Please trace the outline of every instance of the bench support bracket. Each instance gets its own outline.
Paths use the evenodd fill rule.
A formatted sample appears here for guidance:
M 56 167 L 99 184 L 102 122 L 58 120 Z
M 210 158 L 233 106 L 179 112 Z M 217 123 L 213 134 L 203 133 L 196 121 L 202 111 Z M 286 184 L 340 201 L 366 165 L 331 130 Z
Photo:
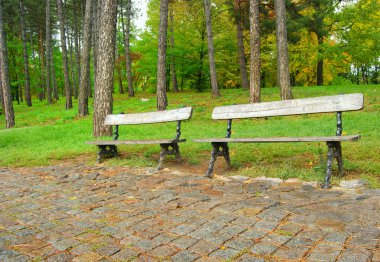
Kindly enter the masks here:
M 213 173 L 214 164 L 218 156 L 222 156 L 225 158 L 228 170 L 230 167 L 230 163 L 229 150 L 228 143 L 226 142 L 211 142 L 213 149 L 211 153 L 211 157 L 208 170 L 205 176 L 210 178 L 213 177 L 212 171 Z
M 106 157 L 107 158 L 119 156 L 118 151 L 116 145 L 98 145 L 99 150 L 98 153 L 97 162 L 99 165 L 104 157 Z
M 338 173 L 340 177 L 343 176 L 343 167 L 342 152 L 341 143 L 339 142 L 326 142 L 326 143 L 328 147 L 327 157 L 326 174 L 324 183 L 321 188 L 325 188 L 325 189 L 330 187 L 330 180 L 332 173 L 332 165 L 334 158 L 337 160 L 338 166 Z
M 176 159 L 180 159 L 181 157 L 179 148 L 178 143 L 174 142 L 176 143 L 160 144 L 161 149 L 160 156 L 157 168 L 155 169 L 160 170 L 161 170 L 163 165 L 164 160 L 165 160 L 167 155 L 175 155 Z

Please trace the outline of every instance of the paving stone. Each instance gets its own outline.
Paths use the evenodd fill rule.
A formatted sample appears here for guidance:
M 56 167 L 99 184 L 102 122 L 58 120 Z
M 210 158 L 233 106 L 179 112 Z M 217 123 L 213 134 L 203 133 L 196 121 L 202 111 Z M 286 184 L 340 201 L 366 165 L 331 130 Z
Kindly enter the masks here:
M 152 250 L 150 253 L 152 255 L 159 258 L 159 259 L 168 258 L 177 253 L 176 249 L 175 248 L 168 245 L 162 245 Z
M 275 257 L 280 259 L 284 259 L 292 261 L 298 261 L 302 259 L 308 250 L 308 248 L 300 247 L 285 248 L 281 247 L 281 248 L 277 250 L 274 254 Z
M 181 262 L 186 261 L 191 262 L 197 259 L 198 257 L 199 256 L 189 251 L 186 250 L 184 251 L 179 252 L 171 258 L 174 262 Z
M 73 257 L 72 256 L 71 254 L 65 252 L 61 252 L 63 253 L 59 253 L 51 256 L 47 259 L 47 262 L 67 262 L 71 261 Z
M 158 244 L 155 242 L 151 240 L 143 239 L 133 245 L 145 251 L 149 251 L 155 248 Z
M 207 255 L 218 248 L 219 246 L 216 245 L 212 243 L 202 240 L 201 240 L 189 248 L 188 250 L 197 254 L 202 255 Z
M 264 258 L 260 258 L 253 255 L 247 254 L 245 254 L 243 255 L 236 260 L 236 261 L 241 262 L 265 262 L 265 259 Z
M 340 187 L 348 189 L 355 189 L 364 187 L 366 184 L 366 182 L 362 180 L 350 180 L 348 181 L 342 180 L 339 185 Z
M 111 256 L 116 253 L 120 251 L 121 249 L 118 245 L 114 244 L 105 244 L 107 245 L 103 245 L 95 250 L 96 252 L 97 253 L 103 257 L 103 256 L 107 256 L 107 257 Z
M 89 252 L 74 258 L 72 261 L 75 262 L 83 262 L 94 261 L 98 261 L 104 257 L 99 254 L 94 252 Z
M 269 255 L 276 251 L 278 248 L 279 247 L 270 244 L 258 243 L 259 244 L 255 244 L 251 250 L 252 253 L 259 255 Z
M 180 237 L 171 242 L 171 244 L 182 249 L 186 249 L 198 242 L 198 240 L 194 238 L 190 237 Z
M 119 261 L 131 261 L 137 258 L 141 251 L 135 250 L 137 249 L 128 248 L 124 248 L 112 256 L 111 255 L 111 259 Z
M 254 243 L 255 242 L 251 240 L 235 238 L 225 243 L 224 246 L 232 248 L 240 251 L 241 250 L 251 247 Z
M 240 234 L 239 237 L 240 237 L 248 239 L 253 239 L 251 240 L 259 239 L 265 236 L 268 232 L 262 230 L 250 229 Z
M 352 262 L 363 261 L 367 261 L 369 260 L 371 255 L 368 251 L 363 249 L 361 250 L 351 250 L 347 249 L 349 250 L 344 250 L 342 254 L 337 261 L 338 262 Z
M 52 245 L 55 248 L 60 251 L 64 251 L 68 249 L 76 246 L 82 243 L 74 239 L 70 238 L 71 239 L 67 239 L 61 240 L 57 242 L 53 242 Z
M 233 258 L 240 253 L 238 252 L 240 251 L 230 248 L 226 248 L 224 249 L 219 249 L 210 254 L 211 259 L 212 258 L 216 258 L 222 260 L 229 260 Z

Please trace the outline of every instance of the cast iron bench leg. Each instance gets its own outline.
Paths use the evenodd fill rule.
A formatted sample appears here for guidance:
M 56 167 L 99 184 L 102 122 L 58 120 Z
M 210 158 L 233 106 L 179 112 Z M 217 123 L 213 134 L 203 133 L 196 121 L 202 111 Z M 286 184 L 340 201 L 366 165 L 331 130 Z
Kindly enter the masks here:
M 339 142 L 326 142 L 326 143 L 328 147 L 327 157 L 326 174 L 324 183 L 321 187 L 326 189 L 330 187 L 330 182 L 332 171 L 332 165 L 334 158 L 337 160 L 338 164 L 338 171 L 340 176 L 344 175 L 343 174 L 343 163 L 342 156 L 341 143 Z
M 156 170 L 161 170 L 163 166 L 164 160 L 165 160 L 167 155 L 175 155 L 176 159 L 178 159 L 181 157 L 179 149 L 178 143 L 171 143 L 167 144 L 160 144 L 161 149 L 160 154 L 158 165 L 156 168 Z M 173 148 L 170 151 L 169 147 Z
M 106 157 L 115 157 L 119 155 L 118 152 L 116 145 L 98 145 L 99 150 L 98 152 L 97 163 L 100 164 L 103 158 Z
M 213 149 L 211 153 L 211 157 L 208 170 L 205 176 L 205 177 L 212 178 L 213 176 L 212 171 L 213 173 L 214 164 L 218 156 L 222 156 L 225 158 L 228 170 L 230 167 L 230 161 L 229 152 L 228 143 L 224 142 L 216 143 L 218 142 L 211 142 Z

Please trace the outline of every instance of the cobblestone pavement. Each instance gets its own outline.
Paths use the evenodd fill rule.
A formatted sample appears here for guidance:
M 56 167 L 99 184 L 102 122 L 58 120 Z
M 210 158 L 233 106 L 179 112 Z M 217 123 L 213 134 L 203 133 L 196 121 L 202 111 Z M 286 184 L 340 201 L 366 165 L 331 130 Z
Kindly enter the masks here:
M 348 190 L 338 189 L 322 190 L 310 184 L 295 182 L 287 182 L 277 185 L 275 181 L 246 180 L 243 176 L 228 180 L 219 178 L 209 180 L 199 176 L 168 170 L 152 173 L 143 169 L 131 169 L 116 167 L 99 167 L 80 165 L 73 166 L 66 165 L 27 169 L 0 169 L 0 261 L 125 261 L 313 261 L 380 261 L 379 241 L 380 229 L 380 190 Z

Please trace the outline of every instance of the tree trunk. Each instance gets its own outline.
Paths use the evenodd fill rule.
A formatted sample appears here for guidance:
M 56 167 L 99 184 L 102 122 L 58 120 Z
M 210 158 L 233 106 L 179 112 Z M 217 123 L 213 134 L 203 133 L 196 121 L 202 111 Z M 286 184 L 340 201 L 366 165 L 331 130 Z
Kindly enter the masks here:
M 211 84 L 212 92 L 212 96 L 213 98 L 218 97 L 220 97 L 220 92 L 219 92 L 217 79 L 215 62 L 214 53 L 213 39 L 212 30 L 211 11 L 210 8 L 210 0 L 204 0 L 204 7 L 205 13 L 206 27 L 208 43 L 209 63 L 210 68 Z
M 24 63 L 25 83 L 25 100 L 27 104 L 27 106 L 32 106 L 31 94 L 30 90 L 30 86 L 29 65 L 29 58 L 27 46 L 26 29 L 24 17 L 25 17 L 25 12 L 22 0 L 19 1 L 20 10 L 21 30 L 22 34 L 23 48 Z
M 48 104 L 52 104 L 51 93 L 51 33 L 50 12 L 50 0 L 46 0 L 46 39 L 45 37 L 46 54 L 46 96 Z
M 118 64 L 116 68 L 118 81 L 119 89 L 119 94 L 124 94 L 124 90 L 122 82 L 122 78 L 121 65 L 119 62 L 119 58 L 120 58 L 119 54 L 119 50 L 117 37 L 116 35 L 115 48 L 115 59 L 117 64 Z
M 97 0 L 93 0 L 93 13 L 92 18 L 93 22 L 92 33 L 92 39 L 93 59 L 93 65 L 94 85 L 94 92 L 95 94 L 96 87 L 96 83 L 95 78 L 96 80 L 97 64 L 97 53 L 98 33 L 98 29 L 99 25 L 98 16 L 97 9 L 98 11 L 98 2 Z M 92 93 L 90 89 L 90 91 L 90 96 Z
M 72 82 L 71 80 L 72 86 L 72 91 L 75 99 L 79 98 L 78 97 L 78 88 L 76 76 L 75 67 L 75 60 L 73 38 L 74 38 L 71 31 L 69 30 L 68 29 L 67 36 L 69 52 L 69 73 L 70 71 Z
M 171 64 L 170 68 L 171 70 L 172 86 L 173 92 L 178 92 L 178 85 L 176 69 L 175 57 L 174 52 L 172 52 L 171 59 Z M 171 8 L 170 17 L 170 22 L 169 29 L 171 34 L 170 39 L 170 46 L 172 51 L 174 51 L 175 46 L 174 41 L 174 12 L 173 8 Z
M 83 27 L 83 44 L 81 68 L 79 92 L 78 108 L 78 112 L 79 116 L 85 116 L 89 114 L 88 106 L 89 88 L 89 84 L 90 66 L 89 68 L 90 60 L 91 37 L 91 33 L 92 1 L 94 0 L 86 0 L 85 17 Z
M 113 106 L 113 100 L 112 95 L 114 79 L 114 67 L 115 63 L 114 59 L 115 37 L 115 32 L 117 8 L 117 0 L 104 0 L 103 2 L 102 12 L 100 21 L 99 38 L 98 46 L 101 46 L 98 51 L 98 64 L 96 80 L 96 86 L 94 109 L 94 113 L 93 134 L 95 137 L 112 135 L 112 126 L 104 126 L 104 121 L 107 114 L 112 114 Z
M 132 74 L 132 59 L 130 53 L 130 32 L 131 26 L 132 6 L 132 2 L 131 0 L 127 0 L 127 4 L 126 9 L 127 13 L 126 14 L 126 29 L 124 32 L 124 23 L 123 25 L 123 29 L 125 44 L 125 52 L 126 66 L 126 70 L 128 86 L 128 93 L 129 97 L 134 97 L 133 79 Z
M 257 103 L 261 101 L 260 93 L 261 89 L 260 84 L 261 84 L 260 63 L 260 39 L 259 16 L 259 0 L 250 0 L 250 47 L 251 51 L 250 72 L 250 103 Z
M 44 44 L 43 37 L 44 39 L 43 33 L 43 29 L 42 25 L 40 25 L 39 32 L 39 43 L 38 41 L 39 49 L 39 54 L 40 74 L 40 88 L 39 99 L 41 102 L 44 98 L 45 99 L 45 75 L 45 65 L 44 67 L 45 55 Z
M 2 0 L 0 0 L 0 65 L 1 91 L 2 91 L 4 111 L 6 123 L 6 128 L 12 128 L 15 124 L 15 120 L 10 88 L 9 76 L 8 67 L 7 48 L 6 44 L 4 27 L 3 23 L 2 6 Z
M 323 84 L 323 58 L 324 57 L 320 56 L 322 50 L 321 46 L 323 43 L 323 36 L 319 36 L 318 34 L 318 55 L 317 72 L 317 86 L 322 86 Z
M 288 57 L 287 37 L 286 18 L 285 0 L 275 0 L 276 25 L 276 33 L 277 55 L 277 80 L 281 90 L 281 96 L 282 100 L 293 99 L 290 84 L 289 66 Z
M 66 43 L 65 21 L 63 14 L 62 4 L 62 0 L 57 0 L 57 6 L 59 19 L 60 29 L 62 57 L 62 61 L 63 65 L 62 65 L 64 73 L 65 90 L 66 102 L 66 107 L 65 105 L 66 110 L 71 109 L 72 107 L 72 99 L 70 85 L 69 73 L 68 64 L 67 50 Z
M 246 66 L 246 60 L 244 44 L 244 40 L 242 22 L 240 7 L 239 2 L 235 0 L 234 3 L 234 10 L 236 25 L 236 34 L 238 51 L 238 55 L 240 70 L 241 80 L 241 84 L 243 89 L 248 89 L 249 87 L 247 71 Z
M 160 11 L 160 20 L 158 40 L 158 55 L 157 78 L 157 109 L 160 111 L 165 110 L 168 104 L 167 102 L 166 87 L 166 60 L 167 38 L 168 14 L 168 0 L 161 0 Z
M 59 99 L 57 83 L 55 67 L 54 54 L 52 50 L 51 55 L 51 70 L 53 86 L 53 99 L 56 101 L 60 100 Z
M 74 17 L 74 34 L 75 52 L 75 60 L 76 64 L 75 68 L 77 69 L 77 86 L 79 86 L 79 84 L 81 77 L 81 68 L 80 53 L 79 48 L 80 50 L 79 43 L 79 38 L 78 19 L 77 11 L 78 9 L 77 4 L 77 0 L 75 0 L 73 1 L 74 7 L 74 11 L 73 9 Z

